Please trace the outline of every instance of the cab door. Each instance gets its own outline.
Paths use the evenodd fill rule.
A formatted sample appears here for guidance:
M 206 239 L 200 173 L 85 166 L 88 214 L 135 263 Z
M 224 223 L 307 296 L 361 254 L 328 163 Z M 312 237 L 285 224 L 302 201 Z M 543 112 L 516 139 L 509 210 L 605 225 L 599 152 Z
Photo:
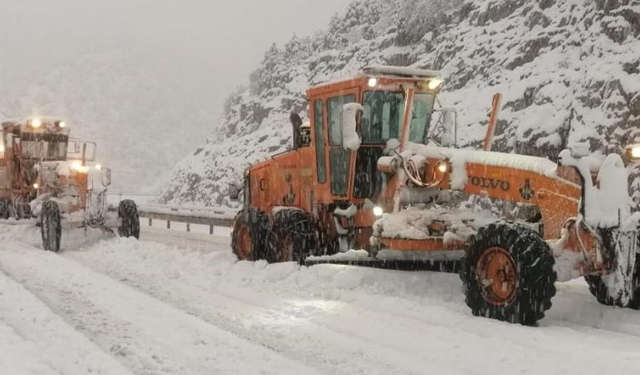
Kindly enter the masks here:
M 330 191 L 334 199 L 341 200 L 349 199 L 352 182 L 350 175 L 353 153 L 349 150 L 343 149 L 342 136 L 342 108 L 345 104 L 357 102 L 359 97 L 359 88 L 344 90 L 336 94 L 328 95 L 325 99 L 326 107 L 327 129 L 327 136 L 329 148 L 328 162 L 330 177 Z

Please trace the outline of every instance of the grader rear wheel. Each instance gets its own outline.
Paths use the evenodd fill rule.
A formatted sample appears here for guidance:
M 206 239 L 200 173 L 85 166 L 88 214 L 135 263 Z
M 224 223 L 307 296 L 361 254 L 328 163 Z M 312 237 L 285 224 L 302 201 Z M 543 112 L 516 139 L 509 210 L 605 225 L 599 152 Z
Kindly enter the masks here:
M 260 260 L 265 258 L 266 237 L 268 220 L 262 212 L 256 210 L 250 209 L 239 212 L 234 220 L 234 224 L 231 243 L 233 252 L 239 260 Z
M 307 215 L 303 211 L 288 209 L 283 209 L 274 216 L 273 229 L 269 236 L 269 255 L 266 259 L 270 262 L 283 262 L 294 261 L 303 264 L 306 258 L 314 253 L 316 242 L 312 225 Z
M 11 216 L 11 201 L 5 198 L 0 198 L 0 220 L 5 220 L 10 218 Z
M 121 220 L 121 225 L 118 229 L 119 235 L 123 237 L 133 237 L 139 240 L 140 232 L 140 227 L 139 216 L 138 212 L 137 207 L 134 201 L 130 200 L 124 200 L 120 202 L 118 212 L 118 216 Z
M 475 315 L 531 326 L 544 317 L 544 312 L 551 307 L 551 300 L 556 291 L 554 284 L 557 277 L 553 269 L 554 259 L 548 246 L 538 233 L 526 226 L 502 222 L 491 224 L 478 230 L 477 234 L 470 240 L 466 253 L 461 262 L 460 276 L 463 284 L 467 304 Z
M 61 214 L 57 203 L 53 201 L 47 201 L 42 205 L 41 218 L 41 232 L 44 250 L 58 252 L 60 248 L 61 240 Z

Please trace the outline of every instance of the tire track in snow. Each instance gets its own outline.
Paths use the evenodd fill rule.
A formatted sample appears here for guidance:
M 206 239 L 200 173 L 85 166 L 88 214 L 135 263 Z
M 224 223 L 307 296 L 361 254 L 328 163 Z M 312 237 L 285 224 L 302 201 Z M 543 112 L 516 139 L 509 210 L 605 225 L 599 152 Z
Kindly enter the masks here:
M 516 372 L 537 369 L 546 373 L 565 373 L 575 371 L 577 362 L 583 374 L 611 371 L 616 368 L 625 373 L 640 373 L 634 364 L 640 345 L 636 337 L 604 331 L 599 332 L 599 345 L 593 345 L 592 330 L 568 330 L 561 327 L 522 327 L 469 316 L 459 297 L 447 302 L 439 295 L 425 299 L 427 307 L 411 311 L 416 305 L 387 297 L 374 295 L 356 299 L 358 303 L 350 303 L 323 297 L 314 297 L 294 292 L 289 299 L 281 296 L 290 290 L 278 290 L 280 280 L 273 279 L 273 292 L 266 291 L 269 286 L 254 290 L 244 287 L 231 288 L 227 285 L 217 285 L 221 280 L 214 266 L 210 280 L 180 275 L 173 267 L 192 273 L 204 272 L 196 263 L 181 262 L 180 255 L 165 257 L 167 253 L 185 254 L 185 259 L 189 253 L 161 246 L 145 251 L 146 244 L 119 243 L 115 248 L 106 249 L 99 245 L 84 252 L 70 252 L 66 254 L 98 270 L 119 278 L 126 278 L 127 283 L 182 310 L 187 311 L 232 333 L 334 373 L 462 373 L 488 373 L 496 369 L 496 362 Z M 246 267 L 248 272 L 276 273 L 277 268 L 290 268 L 293 275 L 297 277 L 294 264 L 272 265 L 262 271 L 250 263 L 226 264 L 230 268 Z M 144 261 L 158 268 L 168 264 L 168 269 L 148 272 L 141 268 L 121 266 L 128 264 L 137 264 Z M 373 273 L 383 278 L 391 273 L 372 270 L 353 269 L 349 272 Z M 474 358 L 474 361 L 460 361 L 459 357 Z M 444 293 L 460 293 L 457 289 L 452 291 L 445 288 Z M 427 275 L 438 280 L 439 275 Z M 584 352 L 591 355 L 585 359 Z M 343 365 L 349 363 L 347 371 Z
M 137 291 L 119 282 L 63 257 L 36 249 L 22 249 L 16 250 L 3 249 L 0 253 L 0 268 L 43 301 L 79 331 L 83 333 L 104 350 L 110 353 L 135 373 L 143 375 L 170 374 L 193 375 L 238 373 L 245 374 L 313 374 L 318 372 L 313 369 L 288 360 L 264 348 L 248 343 L 193 316 Z
M 10 346 L 2 348 L 0 358 L 0 374 L 39 374 L 84 375 L 89 373 L 99 375 L 126 375 L 131 373 L 117 361 L 91 342 L 48 308 L 42 301 L 0 270 L 0 339 Z

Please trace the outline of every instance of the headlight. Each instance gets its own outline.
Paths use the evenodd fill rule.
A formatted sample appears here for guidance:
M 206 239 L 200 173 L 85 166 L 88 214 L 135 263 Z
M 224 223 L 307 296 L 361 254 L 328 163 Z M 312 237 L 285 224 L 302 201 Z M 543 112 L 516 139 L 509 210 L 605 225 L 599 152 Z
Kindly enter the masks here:
M 67 125 L 66 124 L 64 121 L 60 121 L 62 122 L 59 122 L 58 126 L 61 128 L 63 128 Z
M 437 168 L 439 172 L 444 173 L 446 173 L 448 170 L 448 165 L 446 163 L 442 162 L 443 163 L 438 164 Z
M 83 164 L 79 161 L 76 161 L 72 163 L 73 164 L 69 167 L 73 170 L 79 173 L 87 173 L 89 169 L 88 167 L 81 165 Z
M 33 119 L 31 122 L 31 126 L 34 128 L 38 128 L 42 125 L 42 121 L 39 119 Z
M 374 77 L 370 77 L 368 81 L 368 86 L 371 88 L 373 88 L 377 86 L 378 84 L 378 79 Z
M 34 183 L 33 186 L 34 189 L 39 189 L 39 184 L 38 183 Z
M 433 79 L 428 82 L 428 87 L 430 90 L 434 90 L 438 88 L 443 83 L 443 79 L 439 79 L 435 78 L 437 79 Z
M 377 217 L 381 217 L 384 213 L 383 207 L 377 206 L 373 208 L 373 214 Z
M 636 161 L 640 160 L 640 144 L 633 144 L 626 147 L 626 153 L 629 158 L 635 161 Z

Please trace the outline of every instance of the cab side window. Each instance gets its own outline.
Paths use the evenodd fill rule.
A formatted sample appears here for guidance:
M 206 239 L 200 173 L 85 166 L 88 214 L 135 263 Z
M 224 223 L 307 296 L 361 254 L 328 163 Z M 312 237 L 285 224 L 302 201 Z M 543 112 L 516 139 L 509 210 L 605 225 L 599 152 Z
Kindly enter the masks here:
M 342 108 L 344 104 L 356 102 L 356 94 L 348 94 L 327 99 L 327 112 L 329 131 L 329 135 L 330 151 L 329 149 L 331 192 L 333 196 L 347 196 L 350 151 L 342 148 L 342 132 L 341 128 L 342 122 Z
M 318 183 L 322 184 L 326 182 L 326 171 L 325 148 L 324 130 L 323 111 L 323 101 L 319 99 L 314 102 L 315 143 L 318 179 Z
M 356 102 L 356 97 L 354 94 L 332 97 L 327 101 L 328 113 L 329 131 L 330 145 L 335 146 L 342 145 L 342 133 L 341 129 L 342 117 L 342 108 L 344 104 Z

